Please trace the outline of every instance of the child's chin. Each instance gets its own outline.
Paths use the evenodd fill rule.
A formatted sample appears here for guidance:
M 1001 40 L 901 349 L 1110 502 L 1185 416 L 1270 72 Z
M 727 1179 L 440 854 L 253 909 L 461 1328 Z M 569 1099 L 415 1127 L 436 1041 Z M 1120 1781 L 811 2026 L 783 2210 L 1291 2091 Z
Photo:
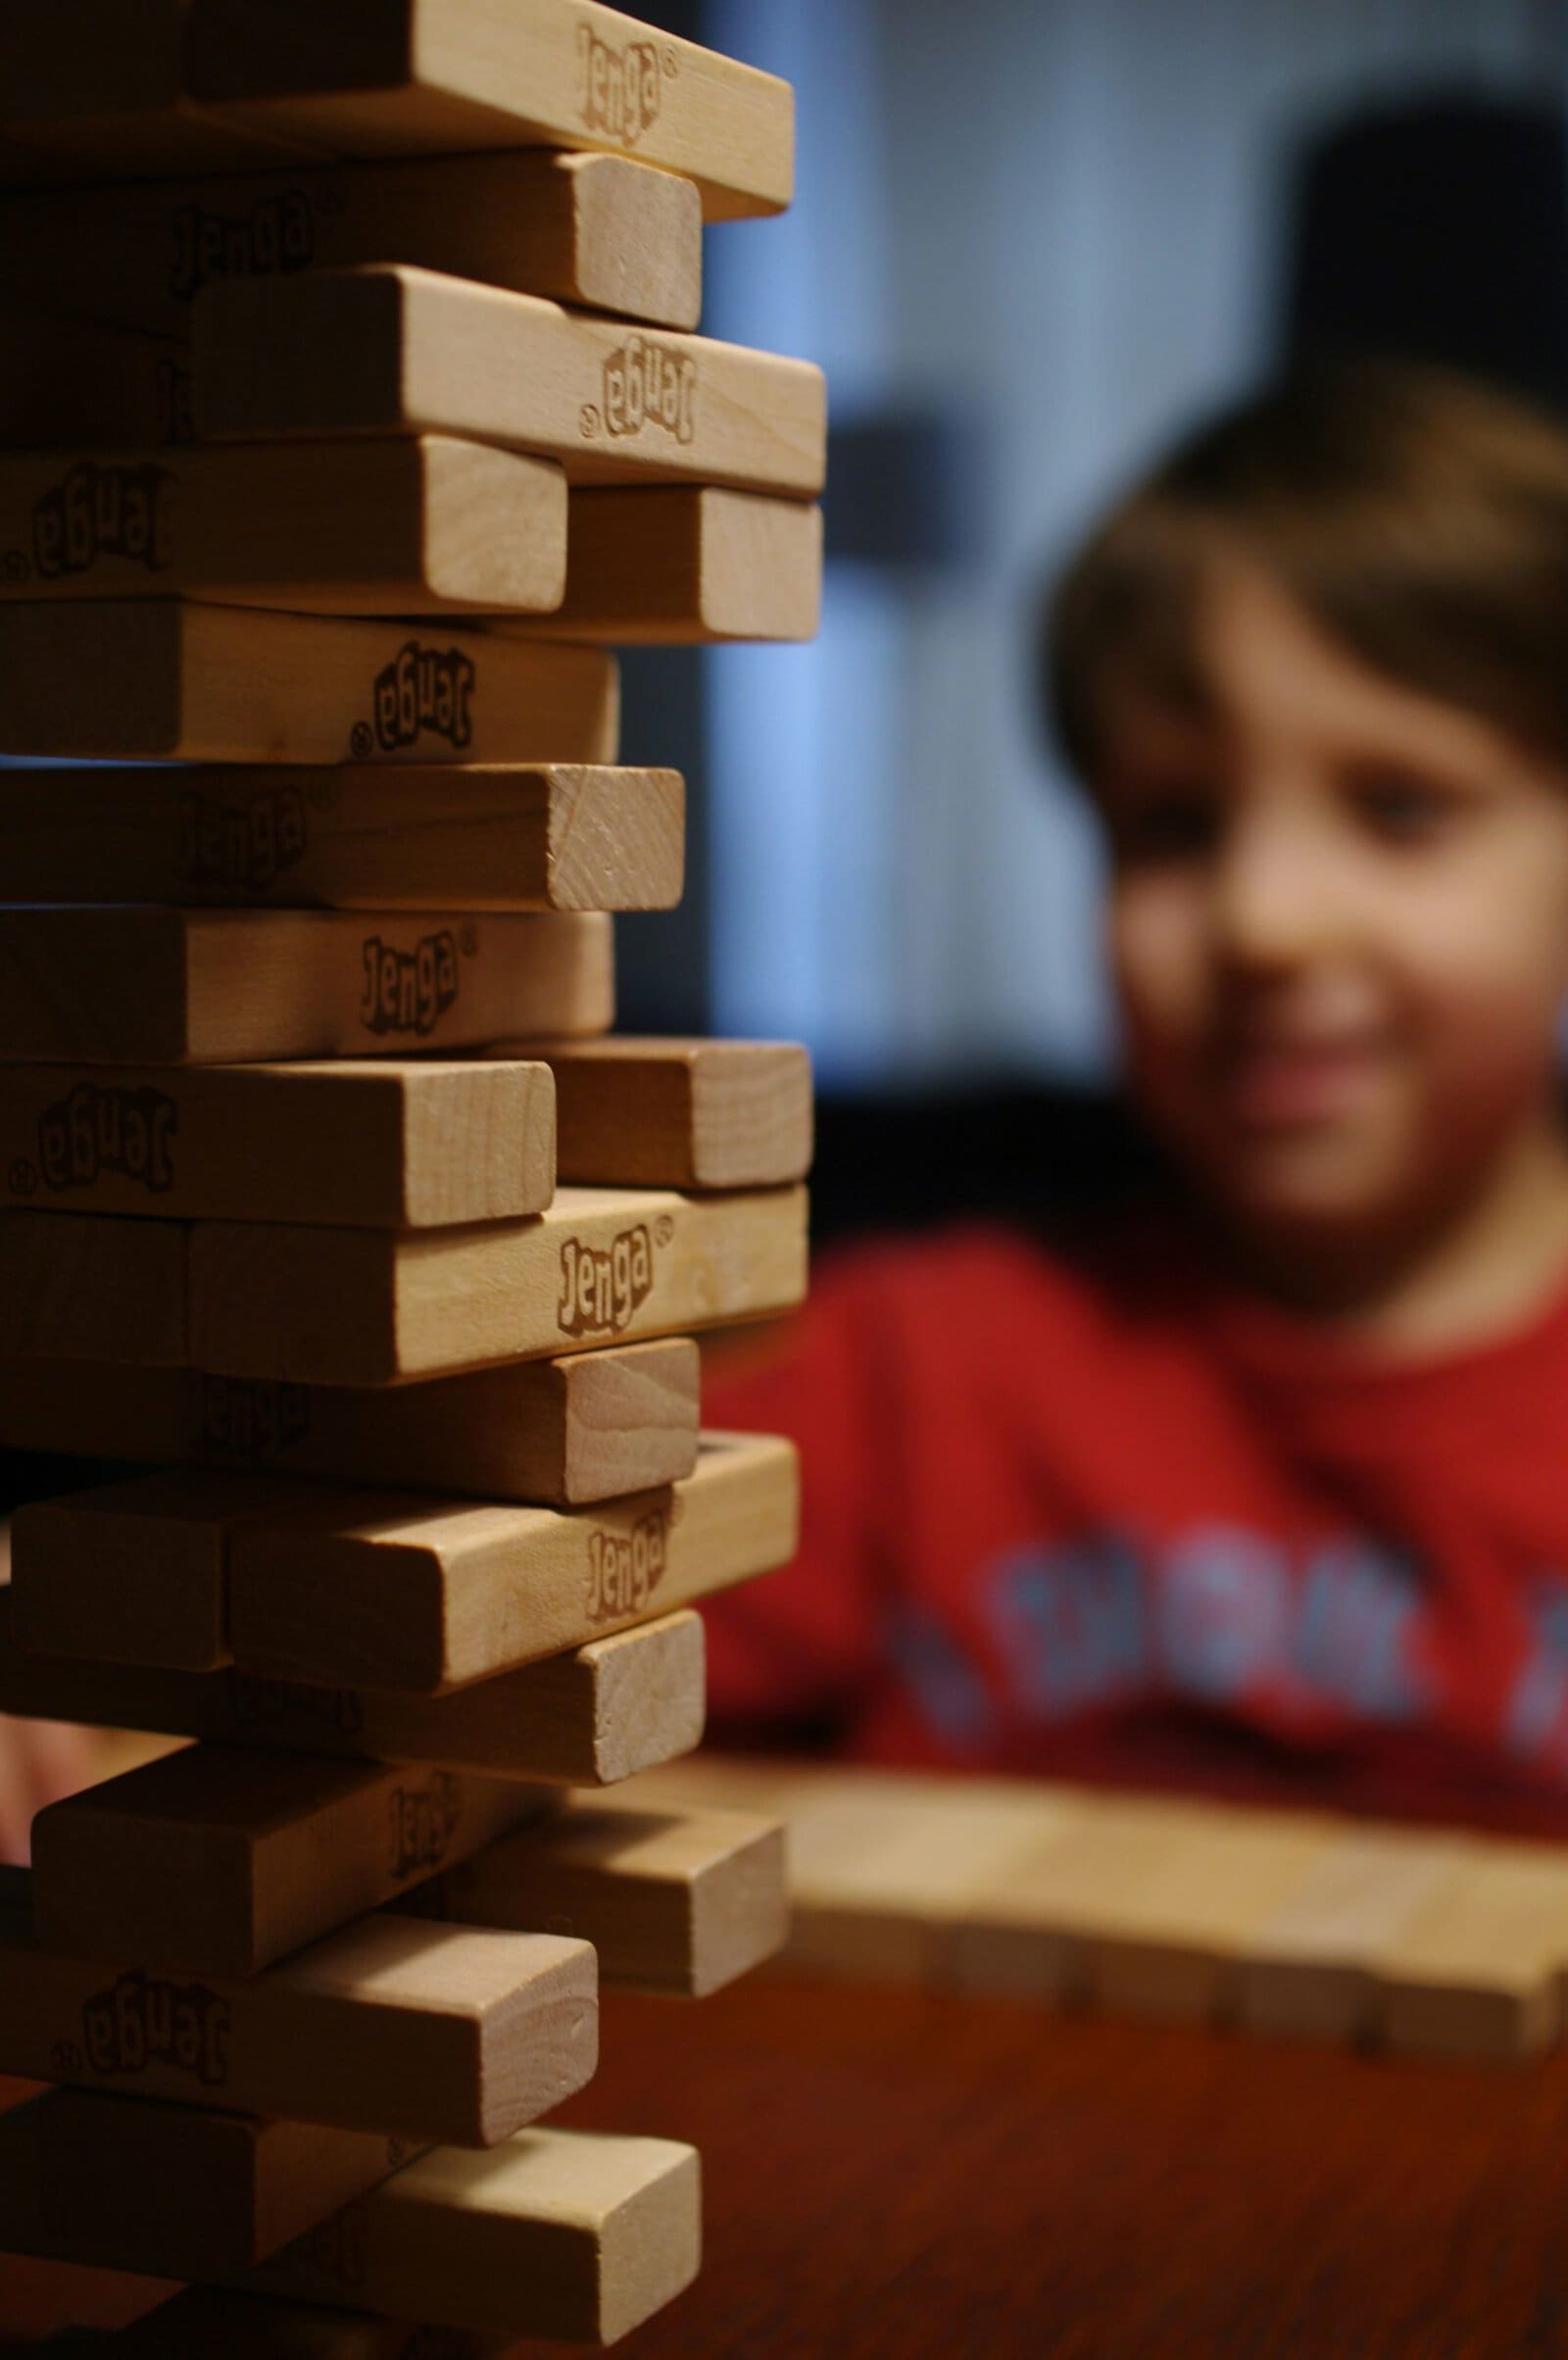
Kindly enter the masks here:
M 1405 1174 L 1398 1161 L 1363 1139 L 1326 1132 L 1238 1143 L 1213 1175 L 1218 1196 L 1242 1218 L 1277 1229 L 1294 1227 L 1305 1234 L 1348 1236 L 1380 1231 L 1409 1197 L 1413 1175 Z

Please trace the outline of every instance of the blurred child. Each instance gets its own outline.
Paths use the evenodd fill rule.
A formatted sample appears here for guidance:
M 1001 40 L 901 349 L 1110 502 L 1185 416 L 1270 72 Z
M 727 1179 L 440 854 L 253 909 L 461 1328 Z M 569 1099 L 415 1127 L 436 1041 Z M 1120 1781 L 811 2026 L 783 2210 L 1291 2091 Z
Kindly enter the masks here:
M 1568 1788 L 1568 1153 L 1556 1041 L 1568 981 L 1568 435 L 1501 396 L 1417 368 L 1371 364 L 1292 381 L 1202 431 L 1117 508 L 1071 568 L 1051 615 L 1045 668 L 1054 724 L 1103 821 L 1110 857 L 1107 927 L 1132 1102 L 1166 1155 L 1169 1181 L 1069 1239 L 977 1227 L 830 1256 L 798 1322 L 709 1387 L 708 1422 L 787 1431 L 805 1453 L 805 1545 L 794 1568 L 719 1599 L 709 1613 L 714 1735 L 816 1735 L 855 1756 L 1101 1777 L 1282 1783 L 1392 1806 L 1521 1782 Z

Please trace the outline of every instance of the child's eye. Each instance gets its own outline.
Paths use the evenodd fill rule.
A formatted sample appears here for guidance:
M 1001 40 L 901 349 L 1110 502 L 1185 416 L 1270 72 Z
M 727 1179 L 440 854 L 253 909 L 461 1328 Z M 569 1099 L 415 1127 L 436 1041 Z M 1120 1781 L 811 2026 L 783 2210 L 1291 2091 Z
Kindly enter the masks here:
M 1200 790 L 1172 791 L 1134 799 L 1111 812 L 1110 828 L 1115 856 L 1123 864 L 1151 864 L 1176 862 L 1204 857 L 1216 847 L 1224 820 L 1215 799 Z
M 1351 796 L 1356 812 L 1376 833 L 1396 843 L 1415 843 L 1430 839 L 1446 825 L 1455 811 L 1455 798 L 1444 788 L 1421 778 L 1392 773 L 1363 776 L 1352 783 Z

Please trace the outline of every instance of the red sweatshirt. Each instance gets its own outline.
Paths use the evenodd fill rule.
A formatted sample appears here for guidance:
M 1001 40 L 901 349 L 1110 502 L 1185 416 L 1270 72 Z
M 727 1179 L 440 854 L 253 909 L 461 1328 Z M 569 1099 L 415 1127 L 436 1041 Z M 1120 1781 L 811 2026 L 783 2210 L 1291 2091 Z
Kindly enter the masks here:
M 1226 1290 L 1172 1240 L 1130 1231 L 1112 1251 L 1072 1258 L 999 1228 L 848 1251 L 819 1271 L 809 1307 L 771 1353 L 715 1373 L 704 1403 L 708 1423 L 784 1431 L 803 1447 L 805 1545 L 794 1567 L 717 1599 L 710 1609 L 711 1712 L 717 1737 L 816 1728 L 859 1759 L 983 1764 L 1018 1772 L 1278 1787 L 1383 1806 L 1446 1806 L 1522 1786 L 1568 1798 L 1568 1291 L 1521 1333 L 1434 1361 L 1373 1362 Z

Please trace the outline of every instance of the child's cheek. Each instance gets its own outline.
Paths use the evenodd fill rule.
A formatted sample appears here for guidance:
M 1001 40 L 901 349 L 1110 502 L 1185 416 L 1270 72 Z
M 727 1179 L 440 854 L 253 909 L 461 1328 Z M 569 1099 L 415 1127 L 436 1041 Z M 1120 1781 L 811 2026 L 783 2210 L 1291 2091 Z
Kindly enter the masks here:
M 1108 945 L 1113 980 L 1123 1026 L 1147 1053 L 1178 1057 L 1197 1049 L 1204 1020 L 1207 986 L 1206 927 L 1202 898 L 1176 876 L 1150 876 L 1117 883 L 1111 894 L 1108 914 Z

